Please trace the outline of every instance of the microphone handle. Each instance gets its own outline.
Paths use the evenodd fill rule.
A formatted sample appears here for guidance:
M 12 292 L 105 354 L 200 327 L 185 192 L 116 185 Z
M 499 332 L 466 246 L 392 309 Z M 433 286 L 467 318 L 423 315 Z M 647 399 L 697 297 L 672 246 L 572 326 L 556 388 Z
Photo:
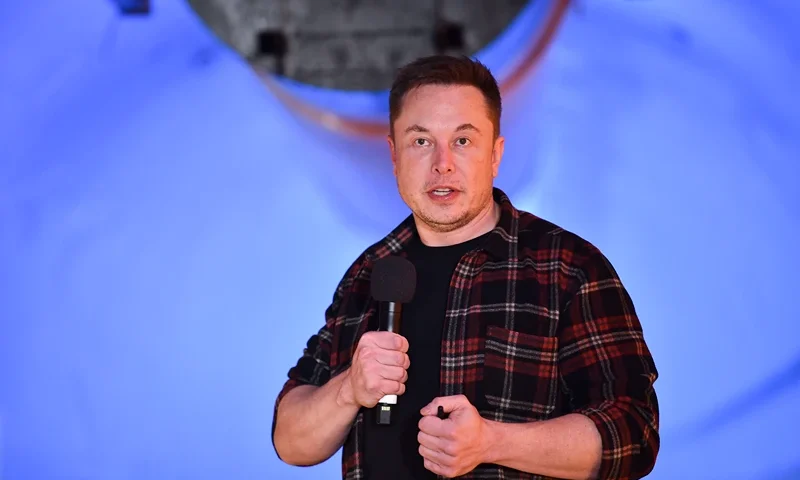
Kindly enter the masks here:
M 395 302 L 386 302 L 381 304 L 379 328 L 381 330 L 388 331 L 399 334 L 401 326 L 402 304 Z M 379 400 L 378 405 L 378 411 L 376 417 L 377 424 L 382 425 L 387 425 L 391 424 L 391 417 L 392 405 L 397 405 L 397 395 L 386 395 Z

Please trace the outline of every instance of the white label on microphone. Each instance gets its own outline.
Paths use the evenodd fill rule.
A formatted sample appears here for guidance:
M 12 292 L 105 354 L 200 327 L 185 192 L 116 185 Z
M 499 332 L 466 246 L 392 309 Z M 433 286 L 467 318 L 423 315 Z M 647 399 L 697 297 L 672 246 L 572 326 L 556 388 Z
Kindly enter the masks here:
M 386 395 L 380 399 L 378 403 L 385 404 L 393 404 L 391 405 L 397 404 L 397 395 Z

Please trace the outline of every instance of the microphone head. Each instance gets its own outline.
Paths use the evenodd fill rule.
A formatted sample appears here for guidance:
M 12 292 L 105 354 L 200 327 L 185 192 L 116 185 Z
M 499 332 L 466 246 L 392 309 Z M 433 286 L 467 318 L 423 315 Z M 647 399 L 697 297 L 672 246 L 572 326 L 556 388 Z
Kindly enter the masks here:
M 397 256 L 389 256 L 376 261 L 371 274 L 371 295 L 375 300 L 383 302 L 408 303 L 414 298 L 416 284 L 416 271 L 414 265 L 405 258 Z

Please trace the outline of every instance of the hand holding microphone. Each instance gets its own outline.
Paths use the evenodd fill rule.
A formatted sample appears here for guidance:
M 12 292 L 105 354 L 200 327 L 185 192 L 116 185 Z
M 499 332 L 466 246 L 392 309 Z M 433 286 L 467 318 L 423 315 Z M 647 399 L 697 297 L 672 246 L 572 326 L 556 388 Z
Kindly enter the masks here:
M 372 270 L 371 295 L 379 303 L 378 314 L 378 331 L 368 332 L 362 336 L 356 348 L 346 383 L 348 397 L 358 404 L 368 408 L 378 406 L 378 424 L 388 424 L 391 420 L 391 406 L 397 403 L 397 396 L 405 393 L 405 383 L 407 379 L 407 370 L 410 364 L 407 340 L 399 334 L 401 324 L 402 304 L 410 302 L 414 295 L 416 283 L 416 272 L 412 263 L 401 257 L 392 256 L 377 260 Z
M 410 362 L 407 354 L 408 342 L 398 334 L 386 331 L 366 332 L 361 338 L 357 346 L 348 375 L 348 384 L 350 396 L 356 404 L 369 408 L 374 407 L 384 397 L 388 395 L 402 395 L 405 391 L 405 383 Z

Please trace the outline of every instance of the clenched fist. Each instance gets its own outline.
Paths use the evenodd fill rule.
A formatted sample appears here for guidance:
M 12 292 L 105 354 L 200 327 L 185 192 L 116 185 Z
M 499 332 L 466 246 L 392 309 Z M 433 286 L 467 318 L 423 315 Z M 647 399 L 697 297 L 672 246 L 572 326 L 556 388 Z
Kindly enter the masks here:
M 488 433 L 487 422 L 464 395 L 436 398 L 420 412 L 423 416 L 418 425 L 420 430 L 418 436 L 420 454 L 423 458 L 425 468 L 430 471 L 446 478 L 453 478 L 472 471 L 476 466 L 485 461 L 491 440 Z M 437 416 L 439 406 L 450 416 L 446 419 L 442 419 Z
M 350 366 L 345 375 L 339 395 L 340 401 L 349 404 L 355 404 L 368 408 L 373 408 L 384 395 L 402 395 L 405 391 L 405 383 L 407 379 L 407 370 L 410 364 L 408 354 L 408 343 L 405 338 L 395 333 L 384 331 L 372 331 L 364 334 L 359 341 Z

